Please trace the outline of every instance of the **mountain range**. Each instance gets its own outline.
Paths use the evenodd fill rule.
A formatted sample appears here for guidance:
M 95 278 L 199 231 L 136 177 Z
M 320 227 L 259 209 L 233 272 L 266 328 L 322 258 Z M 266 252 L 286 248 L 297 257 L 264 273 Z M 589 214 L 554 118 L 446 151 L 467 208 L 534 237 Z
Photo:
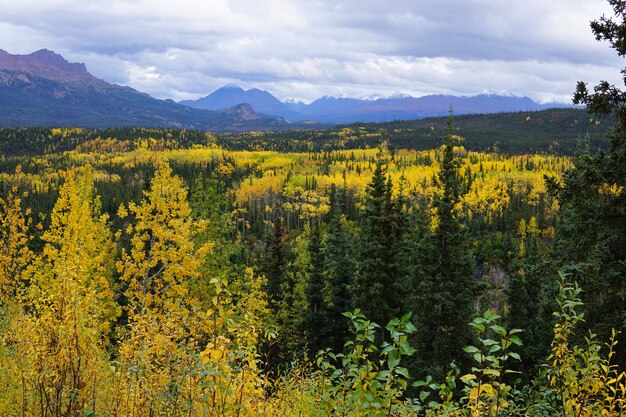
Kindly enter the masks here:
M 266 91 L 254 88 L 246 90 L 234 85 L 225 86 L 200 99 L 178 102 L 156 99 L 131 88 L 108 83 L 91 75 L 83 63 L 70 63 L 61 56 L 44 48 L 29 55 L 16 55 L 0 50 L 0 126 L 68 126 L 91 127 L 141 126 L 183 128 L 222 131 L 269 130 L 299 128 L 327 124 L 421 119 L 427 117 L 446 115 L 452 107 L 455 114 L 476 114 L 540 110 L 550 107 L 568 107 L 564 105 L 541 105 L 526 97 L 486 94 L 464 97 L 445 95 L 433 95 L 414 97 L 399 94 L 388 98 L 373 98 L 367 99 L 322 97 L 308 104 L 297 101 L 281 101 Z
M 350 98 L 322 97 L 308 104 L 298 101 L 288 101 L 282 102 L 268 92 L 254 88 L 247 91 L 237 86 L 230 85 L 222 87 L 205 97 L 195 100 L 186 100 L 179 103 L 196 108 L 214 110 L 240 103 L 249 103 L 257 111 L 264 114 L 279 116 L 293 122 L 311 120 L 324 123 L 385 122 L 395 120 L 409 120 L 446 115 L 452 107 L 455 114 L 485 114 L 502 112 L 537 111 L 555 107 L 572 107 L 560 103 L 538 104 L 529 98 L 509 95 L 483 94 L 472 96 L 433 95 L 415 97 L 400 94 L 387 98 L 364 99 Z
M 108 83 L 89 74 L 84 64 L 69 63 L 60 55 L 45 49 L 26 55 L 12 55 L 0 49 L 0 125 L 9 126 L 70 126 L 100 128 L 122 126 L 140 126 L 182 128 L 205 130 L 264 130 L 285 124 L 281 118 L 260 116 L 248 103 L 215 111 L 201 110 L 178 104 L 171 100 L 159 100 L 131 88 Z

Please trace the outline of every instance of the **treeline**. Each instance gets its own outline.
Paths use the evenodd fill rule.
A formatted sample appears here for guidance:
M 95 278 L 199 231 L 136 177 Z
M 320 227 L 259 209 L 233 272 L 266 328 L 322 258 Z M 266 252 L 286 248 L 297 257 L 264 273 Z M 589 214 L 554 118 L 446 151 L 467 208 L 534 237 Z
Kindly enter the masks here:
M 200 131 L 136 127 L 103 129 L 99 130 L 76 128 L 0 128 L 0 152 L 7 156 L 48 154 L 74 150 L 85 152 L 122 152 L 144 147 L 157 150 L 190 148 L 194 146 L 213 144 L 221 148 L 236 151 L 320 152 L 344 149 L 358 149 L 375 148 L 385 141 L 391 149 L 427 150 L 439 146 L 442 133 L 445 129 L 446 118 L 434 118 L 422 120 L 376 124 L 358 124 L 328 129 L 297 130 L 272 132 L 224 133 L 209 133 Z M 459 116 L 455 125 L 456 133 L 465 138 L 465 147 L 469 150 L 512 154 L 543 153 L 572 155 L 586 147 L 595 150 L 607 148 L 606 134 L 613 120 L 591 119 L 583 109 L 552 109 L 543 111 Z
M 196 144 L 205 145 L 214 141 L 214 135 L 201 131 L 158 128 L 131 127 L 125 128 L 92 129 L 69 127 L 58 128 L 40 127 L 0 127 L 0 151 L 4 156 L 37 155 L 60 153 L 72 150 L 88 152 L 123 152 L 138 148 L 165 149 L 189 148 Z
M 509 154 L 542 153 L 573 155 L 585 147 L 595 150 L 607 148 L 606 135 L 612 123 L 612 119 L 593 119 L 582 109 L 550 109 L 545 111 L 456 116 L 455 121 L 455 132 L 465 138 L 465 147 L 471 151 L 500 152 Z M 439 146 L 442 133 L 445 129 L 446 117 L 440 117 L 409 121 L 402 121 L 372 124 L 356 124 L 325 130 L 228 134 L 218 134 L 219 145 L 232 150 L 274 150 L 282 152 L 300 151 L 298 152 L 340 149 L 358 149 L 376 147 L 383 140 L 388 141 L 390 148 L 424 150 Z

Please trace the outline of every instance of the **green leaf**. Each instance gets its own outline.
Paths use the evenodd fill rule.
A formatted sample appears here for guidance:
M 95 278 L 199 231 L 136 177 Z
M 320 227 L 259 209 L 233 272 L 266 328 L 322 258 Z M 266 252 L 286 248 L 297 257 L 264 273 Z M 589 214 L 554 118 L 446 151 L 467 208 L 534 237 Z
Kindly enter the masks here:
M 428 381 L 429 382 L 422 380 L 417 380 L 413 382 L 412 387 L 418 388 L 426 385 L 430 382 Z
M 396 328 L 400 323 L 400 320 L 397 318 L 393 318 L 393 319 L 389 321 L 386 327 L 387 330 L 391 330 Z
M 415 333 L 417 330 L 416 326 L 411 322 L 407 322 L 405 326 L 404 331 L 409 334 Z
M 390 371 L 388 370 L 384 370 L 380 372 L 379 372 L 377 376 L 376 377 L 377 380 L 382 381 L 386 381 L 390 374 Z
M 395 349 L 395 346 L 390 344 L 385 344 L 387 345 L 383 345 L 383 349 L 381 351 L 381 355 L 384 354 L 386 354 L 391 351 Z
M 492 339 L 480 339 L 484 346 L 489 346 L 498 345 L 498 342 Z
M 407 356 L 412 356 L 416 351 L 416 349 L 410 346 L 411 345 L 407 342 L 405 342 L 400 346 L 401 352 L 401 353 Z
M 484 324 L 479 322 L 474 321 L 470 323 L 471 326 L 482 332 L 486 331 L 485 330 L 485 328 Z
M 392 369 L 399 365 L 400 361 L 400 358 L 397 350 L 393 350 L 389 352 L 389 355 L 387 359 L 387 363 L 388 369 Z
M 500 345 L 492 345 L 488 351 L 488 354 L 491 354 L 500 351 L 502 349 Z
M 499 335 L 504 337 L 505 335 L 506 337 L 506 330 L 503 326 L 497 325 L 491 325 L 490 328 L 492 330 Z
M 480 352 L 480 351 L 477 347 L 473 346 L 469 345 L 471 346 L 466 346 L 463 348 L 464 352 L 471 354 L 474 353 Z
M 400 386 L 401 386 L 402 390 L 406 390 L 408 383 L 405 379 L 401 379 L 397 381 Z M 405 377 L 408 378 L 408 377 L 409 376 Z
M 408 379 L 409 377 L 409 373 L 407 369 L 408 368 L 401 367 L 399 367 L 395 370 L 397 374 L 403 376 L 403 377 Z

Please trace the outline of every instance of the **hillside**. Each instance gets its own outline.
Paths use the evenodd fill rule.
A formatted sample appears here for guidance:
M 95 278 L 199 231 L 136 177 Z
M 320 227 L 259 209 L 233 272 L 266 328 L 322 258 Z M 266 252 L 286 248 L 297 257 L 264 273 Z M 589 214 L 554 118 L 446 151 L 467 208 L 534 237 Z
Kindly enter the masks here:
M 574 154 L 580 150 L 583 142 L 587 142 L 592 150 L 608 147 L 607 136 L 611 120 L 592 121 L 586 111 L 578 109 L 551 109 L 541 111 L 454 116 L 454 124 L 456 133 L 464 138 L 463 145 L 470 150 L 483 151 L 497 151 L 515 154 L 531 152 L 545 152 L 567 154 Z M 441 145 L 447 120 L 446 116 L 412 121 L 399 121 L 384 123 L 356 124 L 340 126 L 332 129 L 284 132 L 268 132 L 260 134 L 252 134 L 244 133 L 235 135 L 224 133 L 217 135 L 219 144 L 230 149 L 263 149 L 285 151 L 293 150 L 304 151 L 309 150 L 354 149 L 377 146 L 382 141 L 386 141 L 390 147 L 421 150 L 434 148 Z
M 65 129 L 62 134 L 51 128 L 0 128 L 0 152 L 6 155 L 31 155 L 67 151 L 102 138 L 110 138 L 119 142 L 126 142 L 126 148 L 133 148 L 132 144 L 147 138 L 153 138 L 175 148 L 184 148 L 211 143 L 230 150 L 272 150 L 284 152 L 301 152 L 327 150 L 375 148 L 384 140 L 390 148 L 422 150 L 435 148 L 441 145 L 447 118 L 440 117 L 414 121 L 348 125 L 330 129 L 259 132 L 226 132 L 211 134 L 202 131 L 156 128 Z M 592 151 L 608 147 L 607 137 L 610 121 L 591 121 L 586 111 L 574 109 L 554 109 L 545 111 L 458 116 L 453 119 L 456 133 L 464 138 L 463 145 L 468 149 L 476 151 L 496 151 L 512 154 L 522 154 L 532 152 L 563 154 L 573 155 L 580 150 L 583 142 L 587 142 Z

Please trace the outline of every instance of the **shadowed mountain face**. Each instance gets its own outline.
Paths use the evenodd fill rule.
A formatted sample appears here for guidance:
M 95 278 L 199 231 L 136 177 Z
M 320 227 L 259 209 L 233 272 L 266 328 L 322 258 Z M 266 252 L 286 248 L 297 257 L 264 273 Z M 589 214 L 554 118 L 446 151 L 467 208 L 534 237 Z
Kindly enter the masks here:
M 280 127 L 284 122 L 280 119 L 258 115 L 251 106 L 243 104 L 219 111 L 200 110 L 177 104 L 171 100 L 158 100 L 131 88 L 107 83 L 89 74 L 84 64 L 69 63 L 63 57 L 49 50 L 41 50 L 28 55 L 12 55 L 0 49 L 0 125 L 11 126 L 74 126 L 87 127 L 142 126 L 184 128 L 207 130 L 264 130 Z

